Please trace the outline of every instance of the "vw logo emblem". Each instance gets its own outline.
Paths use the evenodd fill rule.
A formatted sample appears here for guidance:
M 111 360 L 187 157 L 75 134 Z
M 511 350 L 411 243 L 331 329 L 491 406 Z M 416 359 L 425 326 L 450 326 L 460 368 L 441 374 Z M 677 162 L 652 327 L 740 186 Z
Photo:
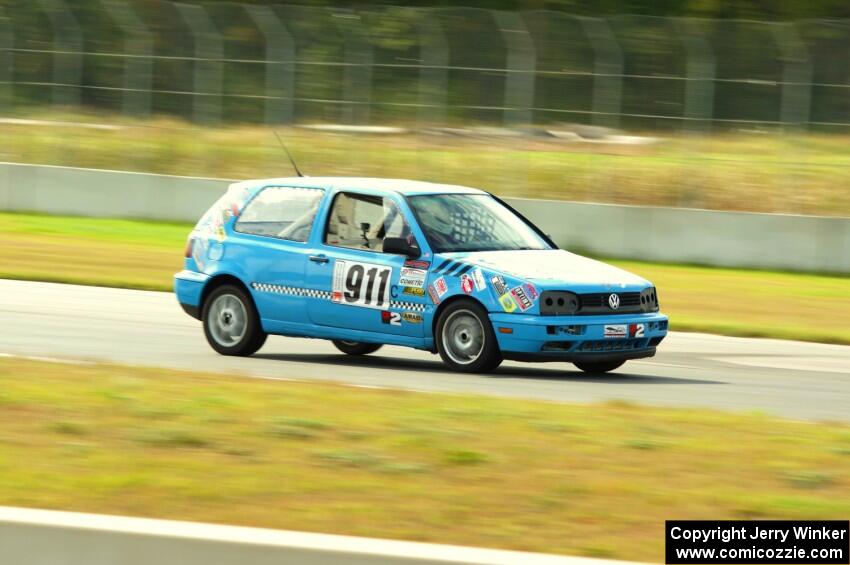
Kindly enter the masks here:
M 616 310 L 619 308 L 620 304 L 620 297 L 616 294 L 610 294 L 608 298 L 608 302 L 610 307 L 612 310 Z

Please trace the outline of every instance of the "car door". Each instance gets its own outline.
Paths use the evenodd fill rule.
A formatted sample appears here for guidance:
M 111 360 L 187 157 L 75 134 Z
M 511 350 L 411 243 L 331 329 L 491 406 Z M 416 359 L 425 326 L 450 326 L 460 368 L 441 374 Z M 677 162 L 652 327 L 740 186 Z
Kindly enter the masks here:
M 316 214 L 321 205 L 325 190 L 318 188 L 268 186 L 261 190 L 246 206 L 234 224 L 235 240 L 239 243 L 228 250 L 229 259 L 241 266 L 261 317 L 266 321 L 307 323 L 308 319 L 304 300 L 306 253 Z
M 389 334 L 420 337 L 424 334 L 423 314 L 427 300 L 425 289 L 427 273 L 418 262 L 414 264 L 405 256 L 383 252 L 382 246 L 384 237 L 399 237 L 412 238 L 409 220 L 403 213 L 400 199 L 394 194 L 379 195 L 362 192 L 342 191 L 333 196 L 321 241 L 311 253 L 307 266 L 307 284 L 313 288 L 330 289 L 330 300 L 309 300 L 308 313 L 311 321 L 319 325 Z

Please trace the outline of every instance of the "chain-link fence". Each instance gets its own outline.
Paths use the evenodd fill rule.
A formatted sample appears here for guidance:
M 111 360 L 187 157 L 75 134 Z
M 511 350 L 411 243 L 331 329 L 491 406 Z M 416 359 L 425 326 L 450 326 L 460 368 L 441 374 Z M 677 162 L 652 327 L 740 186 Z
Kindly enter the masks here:
M 427 174 L 428 179 L 505 186 L 512 193 L 593 200 L 829 213 L 850 211 L 850 161 L 835 150 L 814 154 L 807 134 L 830 137 L 850 132 L 850 20 L 777 22 L 624 16 L 597 18 L 550 11 L 509 12 L 470 8 L 365 7 L 357 9 L 226 3 L 183 3 L 160 0 L 0 0 L 0 121 L 46 116 L 109 114 L 89 125 L 111 123 L 123 114 L 137 127 L 148 118 L 173 117 L 200 125 L 279 126 L 330 124 L 353 127 L 396 126 L 409 132 L 455 134 L 472 129 L 491 135 L 490 147 L 524 150 L 544 136 L 593 142 L 610 127 L 640 136 L 703 140 L 700 146 L 678 145 L 649 162 L 623 151 L 616 162 L 574 158 L 567 167 L 548 161 L 545 152 L 523 156 L 508 169 L 494 157 L 477 177 L 449 159 L 423 156 L 415 167 L 404 167 L 404 154 L 387 167 L 376 148 L 351 146 L 333 155 L 335 174 Z M 193 165 L 171 170 L 155 160 L 172 147 L 128 150 L 126 168 L 185 174 L 252 176 L 268 173 L 245 160 L 243 168 L 221 168 L 221 156 L 199 147 Z M 24 158 L 55 164 L 114 166 L 111 162 L 67 157 L 75 149 L 54 144 L 48 151 L 40 145 Z M 762 136 L 780 140 L 767 150 L 748 145 L 723 148 L 727 135 Z M 231 151 L 227 163 L 237 163 L 239 156 Z M 770 153 L 769 167 L 760 153 Z M 726 185 L 745 187 L 728 192 Z
M 360 124 L 422 121 L 431 124 L 476 122 L 517 126 L 567 121 L 641 129 L 784 126 L 825 129 L 850 126 L 850 68 L 846 58 L 850 44 L 850 21 L 808 21 L 788 23 L 625 16 L 606 18 L 581 17 L 553 11 L 507 12 L 467 8 L 416 9 L 385 7 L 354 10 L 300 6 L 212 3 L 204 5 L 150 0 L 134 2 L 123 0 L 6 0 L 0 8 L 0 41 L 4 112 L 35 104 L 83 105 L 145 116 L 155 113 L 175 114 L 206 123 L 229 122 L 280 123 L 318 121 Z

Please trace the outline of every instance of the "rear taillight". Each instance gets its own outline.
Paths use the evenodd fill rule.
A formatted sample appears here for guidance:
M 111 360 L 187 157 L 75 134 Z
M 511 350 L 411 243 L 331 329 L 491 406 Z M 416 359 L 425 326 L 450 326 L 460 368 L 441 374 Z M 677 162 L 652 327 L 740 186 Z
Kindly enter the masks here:
M 186 258 L 191 258 L 193 252 L 194 238 L 190 236 L 187 241 L 185 249 L 184 256 Z

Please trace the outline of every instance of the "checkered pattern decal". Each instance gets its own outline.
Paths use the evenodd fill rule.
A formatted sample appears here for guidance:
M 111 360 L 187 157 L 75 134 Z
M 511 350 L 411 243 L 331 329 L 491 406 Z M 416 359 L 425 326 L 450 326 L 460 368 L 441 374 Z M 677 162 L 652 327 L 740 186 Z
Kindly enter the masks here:
M 326 291 L 296 287 L 262 283 L 252 283 L 252 287 L 257 291 L 298 296 L 302 296 L 314 298 L 326 299 L 330 300 L 331 296 L 331 291 Z
M 424 312 L 426 309 L 426 304 L 420 304 L 408 302 L 392 300 L 390 302 L 390 308 L 394 309 L 410 311 L 419 312 Z
M 252 283 L 252 287 L 257 291 L 296 296 L 302 296 L 330 300 L 331 298 L 331 291 L 326 291 L 296 287 L 263 283 Z M 427 305 L 403 301 L 390 300 L 390 309 L 394 309 L 407 311 L 422 312 L 426 311 Z

